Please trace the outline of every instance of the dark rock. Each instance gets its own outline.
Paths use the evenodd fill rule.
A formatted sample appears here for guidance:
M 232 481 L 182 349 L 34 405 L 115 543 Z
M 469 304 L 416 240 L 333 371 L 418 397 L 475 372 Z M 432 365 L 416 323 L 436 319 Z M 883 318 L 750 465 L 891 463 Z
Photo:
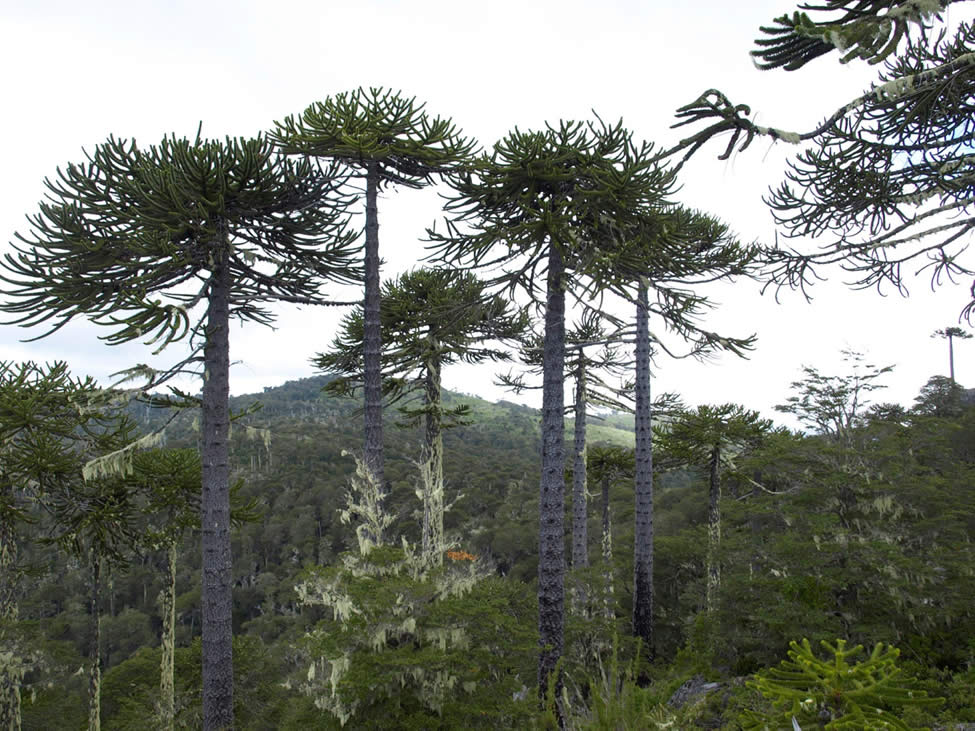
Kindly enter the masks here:
M 668 701 L 668 705 L 674 708 L 681 708 L 689 703 L 696 702 L 700 696 L 705 695 L 722 687 L 722 683 L 708 682 L 700 675 L 695 675 L 680 686 L 674 693 Z

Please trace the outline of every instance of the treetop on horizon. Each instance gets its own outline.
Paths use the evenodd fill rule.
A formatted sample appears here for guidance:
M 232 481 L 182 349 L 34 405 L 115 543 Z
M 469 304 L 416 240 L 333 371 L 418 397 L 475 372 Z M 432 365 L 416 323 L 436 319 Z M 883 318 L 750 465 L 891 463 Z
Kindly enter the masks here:
M 231 278 L 230 305 L 232 316 L 268 325 L 275 317 L 263 304 L 272 301 L 329 304 L 317 290 L 324 281 L 356 281 L 359 277 L 353 233 L 346 232 L 345 198 L 336 191 L 342 179 L 336 170 L 322 176 L 306 161 L 291 162 L 279 155 L 267 137 L 191 141 L 174 135 L 144 149 L 133 140 L 110 138 L 96 147 L 85 162 L 59 169 L 56 178 L 44 181 L 50 194 L 30 220 L 33 235 L 17 233 L 13 253 L 5 253 L 1 278 L 7 297 L 0 309 L 17 316 L 9 323 L 29 327 L 47 323 L 50 329 L 30 340 L 46 337 L 80 314 L 115 331 L 101 338 L 113 345 L 144 337 L 147 344 L 160 343 L 156 352 L 185 336 L 201 337 L 204 316 L 192 321 L 191 309 L 206 298 L 216 260 L 225 255 Z
M 381 182 L 389 182 L 419 189 L 429 184 L 433 176 L 445 173 L 464 161 L 475 150 L 476 141 L 461 135 L 457 127 L 449 118 L 429 117 L 423 103 L 417 104 L 415 97 L 407 98 L 392 90 L 374 86 L 367 90 L 360 88 L 354 91 L 340 93 L 310 105 L 299 115 L 290 115 L 275 124 L 275 128 L 269 135 L 284 153 L 334 159 L 351 166 L 365 168 L 371 163 L 377 164 Z

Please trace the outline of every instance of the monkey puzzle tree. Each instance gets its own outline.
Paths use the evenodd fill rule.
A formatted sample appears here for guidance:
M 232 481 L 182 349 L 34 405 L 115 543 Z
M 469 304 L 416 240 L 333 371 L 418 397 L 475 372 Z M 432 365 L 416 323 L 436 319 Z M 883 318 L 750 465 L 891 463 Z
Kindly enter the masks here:
M 613 344 L 603 326 L 598 312 L 587 308 L 581 317 L 566 334 L 566 370 L 572 375 L 574 395 L 572 403 L 565 410 L 574 417 L 572 512 L 573 510 L 571 566 L 576 569 L 589 566 L 587 510 L 587 435 L 588 405 L 592 404 L 625 409 L 626 384 L 612 386 L 605 381 L 611 375 L 622 378 L 628 371 L 627 365 L 621 358 L 618 345 Z M 542 358 L 544 338 L 536 335 L 527 338 L 520 351 L 520 359 L 533 375 L 540 374 L 543 365 Z M 498 383 L 518 393 L 530 388 L 541 388 L 525 384 L 525 373 L 499 375 Z
M 594 286 L 612 292 L 636 305 L 635 353 L 635 502 L 633 629 L 650 657 L 654 652 L 653 619 L 653 482 L 652 405 L 650 397 L 650 373 L 651 339 L 648 317 L 655 315 L 673 332 L 693 344 L 689 355 L 701 356 L 715 349 L 727 350 L 738 355 L 752 347 L 754 337 L 728 338 L 702 328 L 698 323 L 702 314 L 711 304 L 693 289 L 715 281 L 748 274 L 758 252 L 757 247 L 741 245 L 724 224 L 705 214 L 679 206 L 672 206 L 641 209 L 616 236 L 618 245 L 601 258 L 592 273 Z M 653 339 L 664 350 L 667 346 L 655 335 Z M 648 292 L 653 289 L 656 300 L 651 303 Z
M 430 185 L 440 176 L 465 162 L 474 148 L 474 142 L 461 136 L 450 119 L 430 118 L 424 109 L 425 105 L 383 88 L 360 89 L 350 93 L 341 93 L 308 106 L 299 117 L 289 116 L 276 124 L 271 136 L 285 153 L 337 161 L 351 168 L 364 179 L 366 191 L 365 227 L 365 285 L 363 306 L 364 460 L 380 485 L 385 486 L 383 454 L 379 247 L 377 196 L 384 186 L 399 185 L 417 189 Z
M 734 458 L 742 451 L 757 444 L 764 434 L 771 429 L 771 422 L 760 417 L 758 413 L 735 404 L 726 404 L 719 406 L 701 405 L 694 410 L 681 413 L 665 427 L 655 427 L 654 436 L 662 450 L 678 462 L 698 467 L 706 467 L 708 474 L 708 539 L 706 593 L 706 611 L 712 612 L 720 580 L 718 553 L 721 537 L 721 471 L 732 467 Z
M 885 64 L 874 87 L 836 110 L 812 131 L 796 133 L 755 124 L 748 104 L 734 104 L 713 88 L 678 111 L 679 126 L 701 122 L 708 126 L 680 141 L 667 154 L 688 157 L 715 135 L 731 133 L 722 160 L 760 135 L 791 143 L 812 142 L 790 165 L 785 182 L 770 193 L 767 202 L 788 237 L 812 236 L 827 241 L 814 251 L 779 250 L 768 261 L 775 282 L 804 288 L 815 276 L 816 265 L 836 263 L 851 274 L 857 287 L 882 286 L 885 281 L 906 294 L 904 266 L 930 272 L 932 286 L 957 275 L 972 276 L 975 267 L 961 259 L 974 226 L 971 143 L 975 136 L 975 78 L 971 73 L 975 40 L 975 24 L 964 21 L 949 29 L 942 13 L 957 0 L 824 0 L 799 5 L 799 11 L 775 19 L 772 26 L 764 27 L 753 56 L 760 69 L 798 70 L 819 56 L 839 51 L 843 63 L 856 59 Z M 962 314 L 970 318 L 975 307 L 975 292 Z
M 604 587 L 603 592 L 603 607 L 604 617 L 615 617 L 615 609 L 611 600 L 614 593 L 614 565 L 612 553 L 612 521 L 610 507 L 610 488 L 613 482 L 621 478 L 633 478 L 635 463 L 633 450 L 617 446 L 597 446 L 590 451 L 587 467 L 594 479 L 599 482 L 601 489 L 602 532 L 601 539 L 601 556 L 603 564 Z
M 544 312 L 542 431 L 542 459 L 539 520 L 539 691 L 543 691 L 556 668 L 564 646 L 564 408 L 565 314 L 567 292 L 577 294 L 591 264 L 612 241 L 612 225 L 622 225 L 631 212 L 657 202 L 670 190 L 672 175 L 652 161 L 652 145 L 637 145 L 622 124 L 564 122 L 538 131 L 513 131 L 451 180 L 455 193 L 445 206 L 451 216 L 445 234 L 429 233 L 442 260 L 475 266 L 506 265 L 495 281 L 513 290 L 519 288 Z
M 344 201 L 336 196 L 336 170 L 317 175 L 307 161 L 292 163 L 281 157 L 267 139 L 189 140 L 172 137 L 143 150 L 133 141 L 111 139 L 97 146 L 85 163 L 69 165 L 46 183 L 50 197 L 31 218 L 33 237 L 19 235 L 12 254 L 5 254 L 1 279 L 6 297 L 0 309 L 17 316 L 12 322 L 25 326 L 49 323 L 48 335 L 80 314 L 113 331 L 103 338 L 112 345 L 142 338 L 162 348 L 189 335 L 191 354 L 163 374 L 143 367 L 155 383 L 202 361 L 202 530 L 203 690 L 204 724 L 207 730 L 232 726 L 231 574 L 228 451 L 229 329 L 231 317 L 267 325 L 275 318 L 266 305 L 275 301 L 330 304 L 319 292 L 326 282 L 357 280 L 355 237 L 345 234 Z
M 106 430 L 90 431 L 88 443 L 74 454 L 74 464 L 71 469 L 72 479 L 61 484 L 45 498 L 44 505 L 54 519 L 53 535 L 45 539 L 77 557 L 89 571 L 89 631 L 90 637 L 88 653 L 88 730 L 99 731 L 101 718 L 102 641 L 100 627 L 101 586 L 103 569 L 107 566 L 125 565 L 141 538 L 138 523 L 137 493 L 125 475 L 116 474 L 84 479 L 84 464 L 88 459 L 123 449 L 135 441 L 135 424 L 122 414 Z
M 969 339 L 973 337 L 970 333 L 956 326 L 950 326 L 935 331 L 931 337 L 940 337 L 948 340 L 949 346 L 949 352 L 950 380 L 954 385 L 955 379 L 953 340 L 956 338 L 960 340 Z
M 400 408 L 410 427 L 424 421 L 423 478 L 423 504 L 422 547 L 424 560 L 442 564 L 444 539 L 443 531 L 444 491 L 442 430 L 458 424 L 470 410 L 468 404 L 445 410 L 441 397 L 441 376 L 443 367 L 455 362 L 478 363 L 488 360 L 507 360 L 510 356 L 498 343 L 519 338 L 527 326 L 527 316 L 513 312 L 510 302 L 497 295 L 490 296 L 485 293 L 485 285 L 472 274 L 447 270 L 419 270 L 404 274 L 383 286 L 380 313 L 381 326 L 384 333 L 382 355 L 385 392 L 393 402 L 417 390 L 421 392 L 422 406 Z M 342 395 L 351 395 L 362 386 L 363 338 L 363 313 L 355 312 L 344 318 L 330 352 L 316 356 L 313 363 L 326 372 L 342 376 L 328 384 L 325 390 Z
M 30 362 L 19 364 L 0 361 L 0 644 L 0 729 L 19 729 L 21 724 L 20 691 L 24 673 L 28 668 L 28 648 L 17 640 L 18 594 L 20 571 L 17 561 L 19 527 L 31 522 L 29 503 L 49 499 L 53 492 L 67 490 L 67 484 L 80 480 L 79 442 L 87 438 L 89 429 L 102 429 L 105 417 L 97 410 L 84 411 L 98 388 L 92 379 L 72 378 L 64 361 L 43 366 Z

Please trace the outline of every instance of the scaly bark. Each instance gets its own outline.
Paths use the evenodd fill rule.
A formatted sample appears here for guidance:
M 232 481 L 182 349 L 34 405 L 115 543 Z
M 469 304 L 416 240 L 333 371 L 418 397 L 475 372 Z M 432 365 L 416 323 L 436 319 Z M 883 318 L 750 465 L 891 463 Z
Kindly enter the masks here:
M 377 199 L 379 180 L 378 163 L 372 162 L 367 164 L 366 185 L 365 272 L 364 313 L 363 321 L 364 413 L 364 462 L 384 494 L 386 489 L 384 470 L 382 408 L 380 308 L 380 291 L 378 221 Z
M 721 490 L 719 469 L 720 463 L 720 446 L 716 445 L 712 448 L 709 460 L 709 487 L 708 520 L 707 582 L 706 587 L 706 609 L 709 613 L 713 611 L 720 582 L 720 567 L 717 554 L 720 546 L 720 494 Z
M 574 416 L 575 421 L 574 428 L 573 497 L 572 556 L 572 569 L 586 569 L 589 564 L 588 552 L 587 509 L 587 470 L 586 437 L 587 415 L 586 390 L 586 370 L 584 354 L 580 348 L 575 375 Z M 573 612 L 580 615 L 585 613 L 588 602 L 588 591 L 582 576 L 575 576 L 573 583 Z
M 440 345 L 435 338 L 430 337 L 429 354 L 425 364 L 426 373 L 424 387 L 424 396 L 427 408 L 425 415 L 424 455 L 428 462 L 430 484 L 424 486 L 425 496 L 423 504 L 423 525 L 422 546 L 423 554 L 429 565 L 442 565 L 444 556 L 444 496 L 441 375 Z
M 576 380 L 575 389 L 574 412 L 575 421 L 574 432 L 573 515 L 572 566 L 576 568 L 588 567 L 587 497 L 587 464 L 586 441 L 587 414 L 586 391 L 586 368 L 582 353 L 580 352 L 575 376 Z
M 230 276 L 225 250 L 213 255 L 217 258 L 210 277 L 206 340 L 204 350 L 205 370 L 202 401 L 202 671 L 204 728 L 208 731 L 233 728 L 232 596 L 232 562 L 230 544 L 228 437 L 229 423 L 229 311 Z
M 641 281 L 638 290 L 635 367 L 635 493 L 634 580 L 633 615 L 633 634 L 642 640 L 644 650 L 650 658 L 654 652 L 653 617 L 654 588 L 653 583 L 653 473 L 649 358 L 650 354 L 648 314 L 648 286 Z
M 88 731 L 100 731 L 101 650 L 100 620 L 99 601 L 99 588 L 102 563 L 101 558 L 93 550 L 90 559 L 91 577 L 89 614 L 89 619 L 92 638 L 89 653 L 89 695 Z
M 544 694 L 550 676 L 555 672 L 564 647 L 564 576 L 565 572 L 564 525 L 564 411 L 565 313 L 564 264 L 561 251 L 554 243 L 549 246 L 543 361 L 542 449 L 542 472 L 540 484 L 540 505 L 538 585 L 540 655 L 538 673 L 539 693 Z M 561 683 L 556 679 L 557 689 Z
M 161 651 L 160 703 L 161 727 L 170 731 L 175 728 L 175 689 L 174 678 L 175 666 L 174 662 L 175 652 L 175 604 L 176 592 L 177 542 L 172 540 L 167 547 L 167 563 L 168 581 L 161 593 L 162 634 Z

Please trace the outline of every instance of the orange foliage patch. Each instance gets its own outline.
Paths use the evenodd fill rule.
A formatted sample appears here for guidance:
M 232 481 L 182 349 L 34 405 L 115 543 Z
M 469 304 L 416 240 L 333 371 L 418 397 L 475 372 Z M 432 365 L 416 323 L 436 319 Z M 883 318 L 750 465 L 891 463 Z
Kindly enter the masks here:
M 447 551 L 446 554 L 447 558 L 456 561 L 473 561 L 477 559 L 477 556 L 463 551 Z

